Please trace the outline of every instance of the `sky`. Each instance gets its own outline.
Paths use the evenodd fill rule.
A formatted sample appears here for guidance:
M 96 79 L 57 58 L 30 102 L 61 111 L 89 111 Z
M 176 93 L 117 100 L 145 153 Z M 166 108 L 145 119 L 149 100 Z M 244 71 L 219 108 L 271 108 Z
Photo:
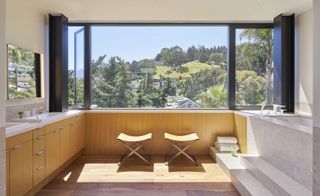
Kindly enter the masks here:
M 197 46 L 202 45 L 206 47 L 223 46 L 227 46 L 228 28 L 227 26 L 93 26 L 91 31 L 92 37 L 92 59 L 97 59 L 98 57 L 106 54 L 108 59 L 112 56 L 118 56 L 125 60 L 130 62 L 134 60 L 151 59 L 155 58 L 162 48 L 178 45 L 185 50 L 192 45 Z M 74 61 L 74 51 L 73 47 L 74 43 L 74 32 L 82 28 L 80 27 L 69 27 L 69 65 L 73 65 Z M 79 53 L 78 57 L 83 59 L 83 50 L 78 50 Z M 78 63 L 83 64 L 78 59 Z M 78 34 L 81 38 L 82 34 Z
M 206 47 L 221 46 L 227 46 L 227 27 L 176 27 L 167 27 L 163 26 L 157 27 L 139 27 L 135 26 L 133 27 L 92 27 L 92 58 L 96 59 L 100 56 L 107 54 L 107 56 L 119 56 L 127 61 L 140 60 L 147 58 L 152 60 L 160 52 L 162 48 L 171 47 L 178 45 L 185 50 L 192 45 L 196 46 L 203 45 Z

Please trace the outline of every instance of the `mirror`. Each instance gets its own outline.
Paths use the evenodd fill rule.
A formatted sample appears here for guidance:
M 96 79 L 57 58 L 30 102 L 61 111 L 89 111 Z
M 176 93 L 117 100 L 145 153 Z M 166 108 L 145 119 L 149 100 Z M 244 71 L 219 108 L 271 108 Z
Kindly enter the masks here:
M 7 45 L 7 58 L 8 62 L 7 81 L 8 85 L 7 88 L 8 98 L 9 100 L 20 99 L 28 99 L 32 98 L 41 97 L 41 85 L 40 58 L 40 54 L 34 52 L 29 50 L 17 47 L 12 45 Z

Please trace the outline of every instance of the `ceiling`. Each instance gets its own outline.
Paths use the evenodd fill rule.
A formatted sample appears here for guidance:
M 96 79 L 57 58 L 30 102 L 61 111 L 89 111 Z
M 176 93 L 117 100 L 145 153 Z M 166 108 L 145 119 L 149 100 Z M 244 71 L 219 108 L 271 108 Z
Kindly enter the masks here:
M 294 13 L 300 13 L 312 8 L 312 0 L 29 0 L 25 2 L 32 3 L 33 8 L 44 14 L 56 12 L 62 13 L 68 17 L 70 21 L 77 22 L 130 22 L 134 21 L 143 22 L 158 22 L 156 21 L 167 22 L 173 21 L 177 22 L 190 21 L 200 22 L 198 21 L 209 22 L 270 22 L 277 15 L 281 13 L 289 14 Z M 6 0 L 9 1 L 23 2 L 20 0 Z

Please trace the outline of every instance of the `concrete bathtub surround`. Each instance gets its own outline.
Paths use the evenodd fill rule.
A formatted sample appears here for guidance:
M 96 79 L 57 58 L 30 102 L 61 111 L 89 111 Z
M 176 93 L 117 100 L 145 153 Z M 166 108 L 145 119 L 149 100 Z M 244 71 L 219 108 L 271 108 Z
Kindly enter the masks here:
M 253 129 L 254 137 L 256 143 L 259 156 L 281 170 L 281 171 L 306 187 L 311 191 L 312 189 L 312 128 L 308 127 L 310 131 L 308 132 L 301 131 L 301 130 L 279 125 L 263 119 L 255 118 L 249 118 L 250 123 Z
M 237 157 L 232 157 L 230 154 L 220 153 L 215 149 L 211 149 L 211 153 L 221 167 L 230 177 L 234 184 L 241 194 L 246 195 L 312 195 L 313 166 L 312 161 L 312 147 L 313 131 L 310 125 L 310 118 L 297 115 L 281 115 L 265 116 L 261 117 L 258 111 L 235 112 L 235 114 L 247 116 L 247 140 L 249 153 L 241 154 Z

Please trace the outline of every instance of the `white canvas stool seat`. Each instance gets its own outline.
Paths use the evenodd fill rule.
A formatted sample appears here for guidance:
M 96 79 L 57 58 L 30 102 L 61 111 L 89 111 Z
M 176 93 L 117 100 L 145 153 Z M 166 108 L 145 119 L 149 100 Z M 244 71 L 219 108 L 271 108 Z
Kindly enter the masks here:
M 185 135 L 176 135 L 168 133 L 165 133 L 164 135 L 165 139 L 169 141 L 171 143 L 172 147 L 171 149 L 167 154 L 171 152 L 172 149 L 176 149 L 178 151 L 168 162 L 167 160 L 168 165 L 169 163 L 180 155 L 184 155 L 194 163 L 197 165 L 199 165 L 195 158 L 191 155 L 187 153 L 187 151 L 193 143 L 194 143 L 200 139 L 196 133 L 193 133 Z M 189 143 L 186 145 L 184 145 L 184 143 Z
M 117 138 L 129 151 L 130 152 L 126 155 L 123 155 L 120 160 L 118 164 L 119 165 L 121 165 L 125 159 L 135 154 L 136 155 L 145 162 L 145 163 L 150 164 L 150 162 L 140 154 L 139 155 L 138 150 L 143 149 L 143 147 L 144 143 L 152 138 L 152 134 L 150 133 L 144 135 L 138 136 L 134 136 L 128 135 L 124 133 L 120 133 L 118 137 Z

